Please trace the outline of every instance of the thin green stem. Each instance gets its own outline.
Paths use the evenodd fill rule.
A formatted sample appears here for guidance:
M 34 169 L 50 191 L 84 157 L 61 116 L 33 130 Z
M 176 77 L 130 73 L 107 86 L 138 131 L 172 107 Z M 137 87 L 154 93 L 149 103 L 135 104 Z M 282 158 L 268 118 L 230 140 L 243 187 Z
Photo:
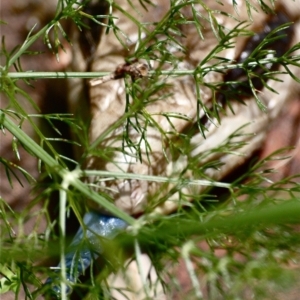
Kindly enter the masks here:
M 195 292 L 196 295 L 199 300 L 203 299 L 203 295 L 201 291 L 200 284 L 197 276 L 195 272 L 195 268 L 192 261 L 190 257 L 192 250 L 196 248 L 193 242 L 191 241 L 189 241 L 183 245 L 182 250 L 182 256 L 184 261 L 186 265 L 186 268 L 189 274 L 189 276 L 192 282 Z
M 66 269 L 65 252 L 65 248 L 66 226 L 66 214 L 67 196 L 67 192 L 66 192 L 69 187 L 69 182 L 65 178 L 62 183 L 62 187 L 60 190 L 59 215 L 60 237 L 60 256 L 61 276 L 62 280 L 61 281 L 61 293 L 62 291 L 61 298 L 62 300 L 66 300 L 67 299 L 67 295 L 66 293 L 67 289 L 66 282 Z
M 43 78 L 41 79 L 47 78 L 52 79 L 65 78 L 63 79 L 72 78 L 87 78 L 102 77 L 110 74 L 110 72 L 37 72 L 30 71 L 26 72 L 8 72 L 6 76 L 11 78 L 18 79 L 36 79 Z
M 9 72 L 6 76 L 13 78 L 22 79 L 29 78 L 33 79 L 44 78 L 94 78 L 106 76 L 110 74 L 110 72 L 54 72 Z M 219 65 L 207 66 L 200 69 L 202 74 L 206 74 L 210 72 L 220 72 L 233 69 L 242 68 L 253 68 L 262 65 L 278 63 L 278 57 L 271 57 L 255 61 L 239 63 L 235 64 L 225 64 L 223 63 Z M 162 76 L 177 76 L 194 75 L 196 70 L 161 70 L 159 71 Z M 156 71 L 151 69 L 148 73 L 149 76 L 156 75 Z M 294 56 L 293 59 L 293 63 L 300 60 L 300 56 Z M 200 71 L 197 69 L 197 73 Z
M 8 117 L 1 109 L 0 112 L 0 124 L 4 127 L 8 129 L 12 134 L 14 136 L 23 144 L 26 145 L 27 149 L 31 151 L 35 156 L 39 158 L 52 169 L 56 169 L 57 173 L 61 176 L 64 176 L 67 171 L 62 169 L 62 168 L 53 157 L 52 157 L 42 148 L 35 142 L 24 132 L 12 121 L 10 117 Z
M 29 47 L 38 39 L 45 34 L 50 27 L 53 26 L 53 22 L 51 22 L 44 27 L 38 32 L 37 33 L 30 37 L 28 36 L 27 38 L 22 45 L 18 50 L 9 60 L 7 64 L 7 69 L 12 66 Z
M 231 189 L 231 184 L 220 182 L 205 180 L 197 180 L 177 178 L 157 176 L 137 174 L 131 173 L 111 172 L 98 170 L 87 170 L 83 171 L 84 176 L 99 176 L 116 178 L 121 179 L 132 179 L 148 181 L 154 182 L 169 183 L 173 183 L 177 184 L 183 182 L 187 185 L 207 186 L 220 187 L 224 188 Z
M 146 280 L 147 276 L 147 270 L 145 270 L 145 263 L 143 263 L 142 254 L 137 238 L 134 241 L 134 246 L 136 258 L 138 268 L 140 279 L 140 280 L 142 283 L 144 291 L 146 295 L 147 299 L 150 299 L 149 294 L 149 287 Z

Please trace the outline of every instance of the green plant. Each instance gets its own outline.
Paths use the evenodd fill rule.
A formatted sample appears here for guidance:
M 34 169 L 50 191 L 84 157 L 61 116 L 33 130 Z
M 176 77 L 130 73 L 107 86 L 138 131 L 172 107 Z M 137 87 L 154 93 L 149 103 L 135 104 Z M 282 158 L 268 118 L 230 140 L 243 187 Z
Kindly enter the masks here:
M 233 48 L 236 37 L 253 36 L 246 23 L 239 23 L 229 31 L 217 21 L 220 14 L 232 19 L 229 13 L 217 11 L 202 1 L 170 1 L 170 8 L 162 18 L 152 24 L 140 21 L 115 1 L 106 1 L 106 14 L 95 16 L 84 11 L 91 1 L 59 0 L 53 20 L 36 33 L 30 31 L 24 43 L 12 50 L 6 49 L 4 37 L 2 41 L 1 92 L 10 102 L 0 112 L 1 130 L 12 134 L 12 149 L 20 161 L 19 148 L 23 148 L 31 155 L 37 158 L 41 178 L 51 180 L 45 187 L 25 170 L 1 156 L 1 162 L 6 172 L 8 180 L 15 175 L 21 183 L 24 179 L 31 182 L 35 196 L 28 208 L 20 213 L 11 210 L 5 199 L 1 199 L 1 271 L 0 289 L 2 293 L 13 290 L 17 299 L 21 289 L 25 291 L 26 297 L 32 299 L 44 293 L 43 281 L 51 272 L 39 262 L 49 256 L 59 256 L 64 263 L 67 241 L 66 226 L 70 210 L 75 214 L 81 225 L 86 199 L 90 199 L 129 224 L 131 228 L 106 246 L 105 266 L 96 278 L 92 272 L 89 280 L 76 284 L 79 293 L 88 292 L 86 299 L 110 298 L 110 287 L 107 281 L 110 271 L 120 269 L 126 274 L 125 258 L 128 251 L 139 262 L 142 250 L 148 253 L 161 281 L 167 290 L 167 281 L 171 290 L 165 293 L 174 293 L 177 283 L 172 268 L 166 269 L 165 264 L 175 266 L 182 257 L 192 284 L 191 297 L 202 299 L 204 290 L 209 290 L 209 299 L 239 299 L 250 289 L 252 294 L 259 298 L 266 297 L 273 284 L 292 283 L 298 275 L 297 271 L 285 269 L 290 261 L 299 259 L 299 233 L 295 224 L 299 224 L 299 184 L 295 175 L 274 183 L 269 180 L 270 171 L 265 167 L 269 161 L 284 158 L 284 151 L 278 151 L 262 161 L 252 163 L 245 173 L 230 183 L 219 182 L 207 175 L 207 170 L 219 170 L 222 166 L 220 159 L 223 155 L 236 154 L 251 142 L 252 135 L 239 128 L 216 146 L 192 155 L 191 139 L 198 131 L 205 140 L 207 130 L 206 121 L 222 126 L 222 119 L 227 108 L 235 112 L 235 98 L 242 102 L 250 93 L 261 110 L 267 109 L 260 97 L 256 83 L 258 69 L 261 86 L 272 91 L 269 84 L 280 72 L 267 66 L 280 63 L 298 84 L 300 80 L 291 70 L 291 66 L 299 68 L 299 42 L 277 57 L 269 46 L 279 41 L 291 24 L 281 24 L 263 38 L 254 50 L 246 59 L 234 62 L 221 56 L 222 51 Z M 23 55 L 30 53 L 30 47 L 39 39 L 43 39 L 59 60 L 59 49 L 64 47 L 61 39 L 71 42 L 61 22 L 66 19 L 71 20 L 80 30 L 88 30 L 87 19 L 105 28 L 106 33 L 113 32 L 126 54 L 126 62 L 131 65 L 138 61 L 154 62 L 154 67 L 148 71 L 146 78 L 136 78 L 127 73 L 122 74 L 126 92 L 124 113 L 117 122 L 104 131 L 89 144 L 84 123 L 79 117 L 67 114 L 39 114 L 39 109 L 29 95 L 18 84 L 22 78 L 26 84 L 33 84 L 33 78 L 92 78 L 112 74 L 108 72 L 23 72 L 21 60 Z M 100 170 L 84 170 L 84 163 L 91 155 L 108 161 L 114 152 L 134 154 L 138 162 L 143 160 L 143 146 L 146 158 L 151 160 L 152 146 L 148 141 L 147 132 L 154 127 L 162 136 L 163 156 L 167 161 L 170 152 L 173 160 L 185 154 L 188 158 L 186 166 L 172 177 L 157 175 L 125 174 Z M 145 214 L 137 220 L 108 201 L 112 198 L 108 188 L 97 192 L 92 189 L 97 181 L 89 184 L 81 179 L 92 176 L 106 179 L 110 178 L 140 180 L 163 183 L 161 188 L 151 195 Z M 172 96 L 172 84 L 176 84 L 176 79 L 191 75 L 194 81 L 197 100 L 195 120 L 182 113 L 165 112 L 149 113 L 146 106 Z M 193 69 L 180 69 L 184 54 L 190 51 L 185 45 L 183 25 L 192 26 L 200 38 L 205 38 L 203 21 L 210 27 L 218 42 Z M 81 136 L 80 144 L 86 146 L 80 158 L 65 157 L 54 146 L 54 141 L 69 142 L 77 146 L 79 141 L 70 141 L 63 138 L 50 139 L 36 123 L 36 118 L 43 118 L 55 130 L 54 120 L 64 122 Z M 138 42 L 131 47 L 127 46 L 127 37 L 118 26 L 115 15 L 116 11 L 130 20 L 137 28 Z M 234 77 L 223 83 L 221 79 L 213 82 L 203 80 L 211 73 L 226 74 L 233 69 L 243 69 L 245 81 Z M 179 200 L 175 211 L 170 216 L 153 213 L 157 207 L 178 194 Z M 59 190 L 59 216 L 57 221 L 51 219 L 47 210 L 52 194 Z M 123 124 L 124 130 L 120 146 L 105 144 L 111 133 Z M 175 119 L 196 123 L 189 131 L 178 131 L 173 124 Z M 37 222 L 30 234 L 24 234 L 23 227 L 33 217 Z M 40 139 L 36 143 L 23 129 L 28 123 Z M 157 116 L 164 116 L 171 128 L 167 133 L 157 120 Z M 20 104 L 19 95 L 38 112 L 33 114 L 27 112 L 25 106 Z M 39 233 L 38 226 L 42 219 L 47 219 L 47 226 L 43 234 Z M 245 6 L 251 19 L 255 7 L 247 0 Z M 272 11 L 273 1 L 268 6 L 261 0 L 260 4 L 264 11 Z M 206 89 L 212 101 L 206 102 L 201 91 Z M 150 8 L 152 4 L 148 1 L 139 1 L 142 7 Z M 195 186 L 196 192 L 192 195 L 186 192 L 190 186 Z M 138 140 L 133 139 L 131 129 L 140 135 Z M 220 258 L 215 252 L 222 248 L 225 254 Z M 202 6 L 207 15 L 201 15 L 197 6 Z M 187 9 L 192 17 L 188 19 L 183 11 Z M 59 234 L 54 231 L 55 223 L 59 224 Z M 206 248 L 198 245 L 206 240 Z M 178 51 L 170 51 L 171 46 Z M 103 144 L 108 147 L 96 147 Z M 63 292 L 62 299 L 67 297 Z

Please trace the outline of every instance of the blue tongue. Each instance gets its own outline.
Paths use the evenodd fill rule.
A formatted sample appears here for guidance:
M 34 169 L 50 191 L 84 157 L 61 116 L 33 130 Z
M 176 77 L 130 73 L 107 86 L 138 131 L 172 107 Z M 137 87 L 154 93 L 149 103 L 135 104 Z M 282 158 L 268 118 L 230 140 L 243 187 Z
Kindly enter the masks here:
M 85 226 L 85 230 L 81 227 L 80 227 L 68 249 L 69 249 L 65 257 L 66 273 L 66 280 L 71 283 L 66 288 L 66 293 L 70 294 L 72 290 L 71 285 L 77 282 L 78 277 L 84 273 L 91 263 L 91 261 L 97 259 L 102 252 L 101 238 L 100 240 L 99 237 L 103 237 L 108 239 L 112 239 L 121 231 L 127 227 L 127 223 L 121 219 L 116 217 L 105 215 L 95 212 L 89 212 L 84 215 L 83 221 Z M 60 276 L 54 277 L 46 279 L 45 284 L 52 285 L 51 290 L 57 298 L 60 298 L 61 293 Z M 58 265 L 57 273 L 60 272 L 60 265 Z

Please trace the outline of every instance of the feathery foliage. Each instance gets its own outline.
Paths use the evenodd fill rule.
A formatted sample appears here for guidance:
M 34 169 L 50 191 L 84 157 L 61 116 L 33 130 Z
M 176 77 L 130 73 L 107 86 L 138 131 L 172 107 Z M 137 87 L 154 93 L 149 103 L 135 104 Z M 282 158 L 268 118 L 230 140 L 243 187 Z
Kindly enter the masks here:
M 239 176 L 229 183 L 212 180 L 207 174 L 207 170 L 219 170 L 222 165 L 221 156 L 227 154 L 238 154 L 240 149 L 251 141 L 251 136 L 243 139 L 242 127 L 221 144 L 194 156 L 188 154 L 192 151 L 191 138 L 198 131 L 206 138 L 207 132 L 204 119 L 220 127 L 226 106 L 234 111 L 232 86 L 237 94 L 241 83 L 239 79 L 233 79 L 229 82 L 206 82 L 204 77 L 211 73 L 226 74 L 227 70 L 242 69 L 251 93 L 260 109 L 265 109 L 254 82 L 257 68 L 263 69 L 260 79 L 263 87 L 271 89 L 268 84 L 268 80 L 276 80 L 277 71 L 269 70 L 268 65 L 277 63 L 284 66 L 287 73 L 299 84 L 300 80 L 290 70 L 291 66 L 300 66 L 300 56 L 294 54 L 300 47 L 300 42 L 278 57 L 264 47 L 278 40 L 291 23 L 282 24 L 269 33 L 248 57 L 242 61 L 232 61 L 222 56 L 222 51 L 235 47 L 235 38 L 255 35 L 248 28 L 248 23 L 240 23 L 230 31 L 218 22 L 218 15 L 234 18 L 225 12 L 212 10 L 206 1 L 170 1 L 169 11 L 159 22 L 143 23 L 136 19 L 114 1 L 107 1 L 107 15 L 92 15 L 84 10 L 90 1 L 58 0 L 56 12 L 51 21 L 35 34 L 33 27 L 23 44 L 8 50 L 3 36 L 1 52 L 2 58 L 0 89 L 2 96 L 8 100 L 7 106 L 0 109 L 0 123 L 2 134 L 12 134 L 12 150 L 21 163 L 20 147 L 36 159 L 40 175 L 38 180 L 22 167 L 4 157 L 0 157 L 0 162 L 14 193 L 11 177 L 15 177 L 20 184 L 27 180 L 32 185 L 33 199 L 25 210 L 19 212 L 12 210 L 5 199 L 0 198 L 1 239 L 0 268 L 0 293 L 12 292 L 19 298 L 23 289 L 28 299 L 34 299 L 45 292 L 44 281 L 51 272 L 43 263 L 50 257 L 59 257 L 70 240 L 65 231 L 71 211 L 81 224 L 83 211 L 80 201 L 89 198 L 128 223 L 131 227 L 114 241 L 107 244 L 104 259 L 106 264 L 97 277 L 91 272 L 89 279 L 76 285 L 75 290 L 85 299 L 110 299 L 110 287 L 106 283 L 109 272 L 119 270 L 126 272 L 125 258 L 132 252 L 131 258 L 138 261 L 142 250 L 149 254 L 168 295 L 184 295 L 176 275 L 176 267 L 181 259 L 185 265 L 192 287 L 188 296 L 192 299 L 216 299 L 267 298 L 277 286 L 288 289 L 299 279 L 298 269 L 288 269 L 291 262 L 299 260 L 300 238 L 298 227 L 300 208 L 299 195 L 300 189 L 298 176 L 292 176 L 273 183 L 269 178 L 273 171 L 268 168 L 268 162 L 285 158 L 286 150 L 280 150 L 261 161 L 255 161 Z M 128 63 L 138 60 L 154 63 L 155 67 L 149 70 L 147 78 L 132 79 L 129 75 L 125 76 L 126 106 L 123 116 L 89 146 L 88 129 L 79 117 L 69 114 L 42 114 L 30 95 L 22 89 L 21 81 L 34 86 L 34 79 L 59 78 L 63 81 L 69 78 L 94 78 L 108 75 L 105 69 L 98 72 L 37 72 L 22 69 L 22 58 L 38 40 L 42 39 L 59 61 L 60 49 L 64 49 L 62 40 L 72 43 L 65 28 L 64 19 L 73 22 L 79 30 L 88 30 L 87 19 L 105 28 L 104 35 L 112 31 L 129 55 L 125 58 Z M 97 170 L 84 170 L 84 162 L 88 156 L 93 155 L 109 159 L 112 151 L 131 153 L 132 147 L 137 153 L 137 159 L 141 160 L 140 146 L 146 144 L 147 153 L 151 153 L 151 146 L 147 141 L 147 131 L 148 127 L 155 127 L 163 137 L 162 143 L 175 158 L 186 154 L 188 158 L 187 166 L 176 177 L 113 173 Z M 168 78 L 179 78 L 190 75 L 194 79 L 198 115 L 194 126 L 186 132 L 165 132 L 145 108 L 149 103 L 168 97 Z M 111 178 L 143 180 L 162 183 L 162 191 L 171 181 L 174 187 L 162 197 L 159 190 L 151 199 L 144 215 L 136 219 L 116 207 L 104 190 L 96 192 L 83 179 L 90 176 L 97 176 L 104 180 Z M 218 43 L 199 63 L 194 69 L 182 69 L 180 65 L 189 49 L 184 44 L 185 35 L 181 30 L 182 25 L 193 26 L 199 40 L 205 43 L 204 23 L 210 26 Z M 137 26 L 138 41 L 134 46 L 128 47 L 127 37 L 121 30 L 114 15 L 117 10 Z M 96 148 L 119 126 L 124 126 L 121 149 L 102 149 Z M 169 216 L 153 213 L 154 209 L 177 193 L 180 198 L 177 210 Z M 78 159 L 61 154 L 56 146 L 56 142 L 69 143 L 82 149 L 82 157 Z M 57 121 L 67 124 L 71 131 L 78 133 L 79 141 L 65 139 L 55 125 Z M 58 220 L 53 220 L 48 212 L 54 192 L 59 192 Z M 188 201 L 191 196 L 182 192 L 183 187 L 206 186 L 202 193 L 192 195 L 194 202 Z M 46 129 L 36 124 L 42 118 L 60 137 L 49 137 Z M 171 124 L 173 118 L 188 120 L 187 116 L 171 112 L 164 115 Z M 202 100 L 202 89 L 210 89 L 213 101 L 207 103 Z M 270 13 L 275 6 L 272 0 L 269 6 L 263 1 L 258 1 L 264 12 Z M 246 5 L 250 22 L 256 8 L 247 0 Z M 133 128 L 141 137 L 138 142 L 132 140 L 128 128 Z M 37 137 L 35 142 L 24 129 L 25 125 L 31 127 Z M 154 4 L 150 1 L 139 0 L 145 10 Z M 34 225 L 30 233 L 24 231 L 25 225 L 34 220 Z M 44 231 L 40 233 L 39 226 L 45 219 L 47 224 Z M 186 9 L 190 11 L 192 18 L 188 18 L 181 12 Z M 225 96 L 221 104 L 217 97 L 222 91 Z M 197 4 L 206 12 L 205 16 L 198 11 Z M 28 104 L 35 110 L 34 114 L 27 111 Z M 231 3 L 238 9 L 237 1 Z M 187 177 L 192 172 L 193 178 Z M 55 229 L 58 224 L 59 234 Z

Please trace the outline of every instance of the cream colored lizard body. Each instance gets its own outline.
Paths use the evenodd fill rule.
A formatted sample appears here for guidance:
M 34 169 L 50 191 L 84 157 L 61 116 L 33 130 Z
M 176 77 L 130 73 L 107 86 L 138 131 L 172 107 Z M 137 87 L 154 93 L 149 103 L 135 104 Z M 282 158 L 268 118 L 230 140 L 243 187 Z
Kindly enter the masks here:
M 205 160 L 219 159 L 223 164 L 218 170 L 212 169 L 207 170 L 206 174 L 214 180 L 219 180 L 238 166 L 254 152 L 262 143 L 269 123 L 276 117 L 284 104 L 297 87 L 289 75 L 278 75 L 282 82 L 272 81 L 268 83 L 278 94 L 265 89 L 258 93 L 267 110 L 263 113 L 253 98 L 244 100 L 247 106 L 233 102 L 234 114 L 228 109 L 221 116 L 220 124 L 216 119 L 208 126 L 204 137 L 199 131 L 190 140 L 190 154 L 172 157 L 166 148 L 166 140 L 162 133 L 176 132 L 173 136 L 180 133 L 204 115 L 202 110 L 197 117 L 197 102 L 194 76 L 187 75 L 177 77 L 160 76 L 160 80 L 166 83 L 169 87 L 159 92 L 158 97 L 166 93 L 170 96 L 145 104 L 142 110 L 151 120 L 146 130 L 147 138 L 151 150 L 147 149 L 144 141 L 140 145 L 140 161 L 137 152 L 133 147 L 125 149 L 128 155 L 116 150 L 109 161 L 96 157 L 90 157 L 87 168 L 137 174 L 176 177 L 187 165 L 187 160 L 206 151 L 216 148 L 227 140 L 231 134 L 244 126 L 239 133 L 245 134 L 231 141 L 243 141 L 247 144 L 238 150 L 240 155 L 214 153 Z M 126 105 L 125 87 L 123 79 L 116 79 L 90 88 L 91 113 L 90 142 L 92 143 L 113 125 L 121 119 L 124 114 Z M 120 180 L 102 181 L 98 187 L 104 190 L 109 186 L 110 196 L 118 207 L 131 214 L 139 214 L 149 206 L 149 200 L 159 190 L 162 198 L 174 185 L 167 186 L 152 182 L 124 179 Z M 184 25 L 180 28 L 185 37 L 178 37 L 187 50 L 185 56 L 177 66 L 177 70 L 194 70 L 218 42 L 208 21 L 203 21 L 203 41 L 198 35 L 195 26 Z M 114 71 L 118 65 L 122 64 L 130 52 L 126 51 L 111 31 L 110 34 L 103 35 L 95 53 L 91 66 L 91 71 Z M 245 5 L 239 3 L 235 11 L 231 5 L 226 3 L 222 6 L 214 1 L 207 1 L 207 6 L 211 9 L 225 11 L 235 18 L 219 14 L 215 15 L 218 23 L 223 25 L 227 33 L 241 21 L 249 21 Z M 146 12 L 137 2 L 134 10 L 126 0 L 115 2 L 124 10 L 128 12 L 141 22 L 159 22 L 170 8 L 162 1 L 158 2 Z M 138 29 L 135 23 L 126 18 L 122 12 L 115 10 L 116 24 L 128 37 L 123 41 L 132 49 L 138 41 Z M 123 144 L 124 121 L 121 125 L 107 135 L 99 144 L 99 149 L 110 147 L 121 149 Z M 167 213 L 175 210 L 178 205 L 179 197 L 177 192 L 161 205 L 152 204 L 156 212 Z M 280 1 L 292 20 L 299 23 L 300 5 L 299 1 Z M 249 25 L 249 29 L 258 30 L 263 27 L 267 17 L 258 7 L 258 12 L 252 11 L 253 22 Z M 233 61 L 243 46 L 243 39 L 239 38 L 236 48 L 225 50 L 218 55 Z M 208 106 L 212 95 L 208 87 L 200 86 L 201 101 Z M 206 83 L 220 81 L 222 77 L 218 73 L 210 72 L 203 79 Z M 206 186 L 192 187 L 186 186 L 180 191 L 186 194 L 200 193 Z M 142 135 L 132 127 L 127 130 L 131 140 L 137 144 Z M 208 17 L 207 13 L 201 5 L 195 6 L 203 16 Z M 187 171 L 184 177 L 195 178 L 193 171 Z M 296 30 L 292 41 L 299 41 L 299 31 Z M 190 9 L 182 9 L 182 13 L 188 17 L 191 13 Z M 170 44 L 170 52 L 176 55 L 178 50 Z M 174 66 L 165 64 L 164 70 L 171 70 Z M 145 126 L 145 119 L 139 119 L 140 126 Z M 295 74 L 299 74 L 299 69 L 290 67 Z M 166 118 L 166 114 L 171 113 L 178 116 Z M 151 61 L 153 68 L 157 67 L 157 62 Z M 215 61 L 210 61 L 202 67 L 207 67 Z M 147 88 L 147 80 L 141 83 Z M 180 113 L 184 118 L 177 118 Z

